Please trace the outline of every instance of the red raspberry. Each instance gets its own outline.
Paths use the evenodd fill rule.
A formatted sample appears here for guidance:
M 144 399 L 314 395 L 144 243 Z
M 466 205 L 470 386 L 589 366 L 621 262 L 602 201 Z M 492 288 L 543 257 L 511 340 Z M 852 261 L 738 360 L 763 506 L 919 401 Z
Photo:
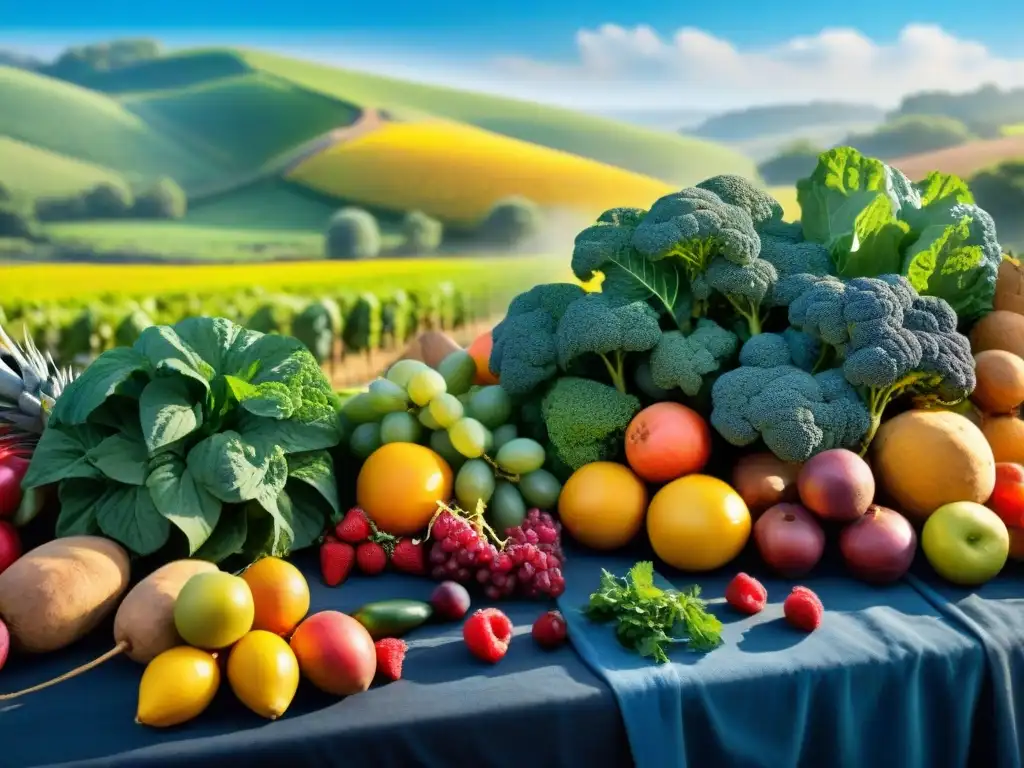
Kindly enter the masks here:
M 408 646 L 403 640 L 396 638 L 384 638 L 374 642 L 377 662 L 377 673 L 391 681 L 399 680 L 402 675 L 402 667 Z
M 347 511 L 344 517 L 335 527 L 334 534 L 338 539 L 354 545 L 369 539 L 373 531 L 370 521 L 365 512 L 360 507 L 355 507 Z
M 386 550 L 381 544 L 371 541 L 366 541 L 359 544 L 356 548 L 356 561 L 361 572 L 368 575 L 378 575 L 384 571 L 388 562 L 388 556 Z
M 763 610 L 767 602 L 767 592 L 765 587 L 757 580 L 746 573 L 742 571 L 734 577 L 726 588 L 725 595 L 726 601 L 736 610 L 742 613 L 750 615 L 756 614 Z
M 496 663 L 505 656 L 512 638 L 513 624 L 505 614 L 496 608 L 486 608 L 475 611 L 463 626 L 464 641 L 473 655 L 482 660 L 491 663 Z
M 807 587 L 799 586 L 794 588 L 789 596 L 785 599 L 783 607 L 785 617 L 790 624 L 799 629 L 810 632 L 820 627 L 824 610 L 823 604 L 815 593 Z
M 558 611 L 548 611 L 539 617 L 532 626 L 532 638 L 543 648 L 549 649 L 558 647 L 567 640 L 567 624 L 562 614 Z

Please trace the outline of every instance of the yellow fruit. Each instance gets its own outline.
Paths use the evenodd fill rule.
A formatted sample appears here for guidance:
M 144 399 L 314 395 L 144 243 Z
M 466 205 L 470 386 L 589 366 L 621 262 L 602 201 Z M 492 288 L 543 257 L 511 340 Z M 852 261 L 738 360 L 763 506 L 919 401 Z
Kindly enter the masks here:
M 212 701 L 220 685 L 220 670 L 216 659 L 208 652 L 186 646 L 179 646 L 161 653 L 149 663 L 143 673 L 140 683 L 136 723 L 154 727 L 169 727 L 189 721 L 203 712 Z
M 751 530 L 751 519 L 748 508 L 740 495 L 728 484 L 716 478 L 705 475 L 690 475 L 667 484 L 652 498 L 647 517 L 647 530 L 652 546 L 659 558 L 675 568 L 686 571 L 709 571 L 725 565 L 739 554 L 748 540 Z
M 174 606 L 174 618 L 175 626 L 183 640 L 190 645 L 211 650 L 227 648 L 251 630 L 254 618 L 254 605 L 252 592 L 245 580 L 225 572 L 215 571 L 196 575 L 189 579 L 179 593 Z
M 265 557 L 249 567 L 240 577 L 249 585 L 253 597 L 254 609 L 253 630 L 264 630 L 280 635 L 288 635 L 308 613 L 310 602 L 309 586 L 301 571 L 289 562 L 276 557 Z
M 588 547 L 600 550 L 610 550 L 624 546 L 638 533 L 642 525 L 648 499 L 646 486 L 629 468 L 614 462 L 597 462 L 586 465 L 575 471 L 565 484 L 559 497 L 558 509 L 562 525 L 576 540 Z
M 237 642 L 230 651 L 227 664 L 227 675 L 232 690 L 240 701 L 257 715 L 273 720 L 284 714 L 296 694 L 300 675 L 298 662 L 288 643 L 279 636 L 268 631 L 253 630 Z
M 422 531 L 437 511 L 437 501 L 449 501 L 452 493 L 453 480 L 451 468 L 439 455 L 427 448 L 416 444 L 395 442 L 387 444 L 376 450 L 364 463 L 358 475 L 356 493 L 357 503 L 383 532 L 398 535 L 412 535 Z

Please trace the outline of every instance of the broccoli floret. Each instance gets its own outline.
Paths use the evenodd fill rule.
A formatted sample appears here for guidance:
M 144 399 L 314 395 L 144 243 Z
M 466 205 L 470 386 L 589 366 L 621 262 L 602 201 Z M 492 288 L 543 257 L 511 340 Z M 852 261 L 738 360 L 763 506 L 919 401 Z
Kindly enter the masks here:
M 813 337 L 806 333 L 792 328 L 787 328 L 781 333 L 788 345 L 792 363 L 797 367 L 816 374 L 824 362 L 823 352 L 827 352 L 829 348 Z
M 790 365 L 768 367 L 741 366 L 720 376 L 712 388 L 712 426 L 732 445 L 747 446 L 762 438 L 767 448 L 784 461 L 801 462 L 822 451 L 834 448 L 858 446 L 871 421 L 868 412 L 854 390 L 837 372 L 829 371 L 816 376 Z M 764 342 L 763 334 L 750 340 L 771 363 L 773 355 L 767 354 L 768 347 L 775 347 L 775 355 L 784 354 L 778 342 Z
M 571 264 L 571 268 L 578 279 L 585 281 L 592 280 L 597 272 L 607 272 L 607 263 L 632 251 L 632 239 L 635 230 L 646 214 L 645 210 L 634 208 L 615 208 L 604 212 L 597 218 L 597 223 L 583 230 L 576 236 Z
M 557 349 L 555 337 L 558 323 L 570 304 L 587 294 L 576 284 L 556 283 L 538 285 L 513 299 L 503 320 L 496 325 L 492 332 L 493 346 L 489 362 L 489 369 L 501 379 L 503 388 L 511 394 L 527 394 L 557 374 Z
M 767 236 L 781 240 L 795 243 L 804 241 L 803 227 L 800 221 L 790 222 L 772 220 L 766 224 L 757 228 L 758 234 L 764 240 Z
M 741 366 L 749 366 L 761 368 L 769 368 L 790 365 L 792 361 L 789 346 L 784 336 L 773 333 L 763 333 L 751 337 L 741 348 L 739 355 L 739 362 Z
M 563 377 L 558 379 L 543 399 L 541 408 L 549 440 L 560 460 L 574 471 L 587 463 L 616 459 L 622 450 L 624 432 L 640 408 L 639 400 L 612 387 L 593 380 L 574 377 Z
M 760 334 L 763 317 L 762 304 L 770 292 L 778 276 L 775 267 L 768 261 L 758 258 L 745 265 L 739 265 L 722 258 L 715 258 L 709 266 L 706 275 L 709 286 L 725 297 L 739 316 L 745 320 L 751 336 Z
M 567 371 L 574 360 L 591 353 L 600 357 L 606 367 L 614 385 L 620 392 L 625 392 L 624 362 L 626 353 L 647 351 L 657 343 L 661 336 L 658 314 L 645 302 L 641 301 L 616 306 L 603 294 L 591 294 L 573 302 L 567 307 L 558 324 L 555 339 L 559 365 Z
M 679 388 L 687 395 L 692 397 L 697 395 L 703 383 L 704 377 L 719 370 L 722 364 L 735 354 L 738 344 L 737 336 L 710 320 L 702 318 L 693 332 L 688 335 L 678 331 L 670 331 L 663 334 L 651 353 L 650 362 L 651 378 L 656 386 L 665 390 Z
M 889 401 L 904 394 L 911 394 L 924 401 L 944 405 L 954 405 L 969 396 L 975 385 L 972 357 L 968 340 L 956 331 L 957 316 L 945 301 L 936 297 L 919 297 L 906 277 L 897 275 L 885 275 L 878 278 L 858 278 L 845 282 L 832 278 L 821 278 L 789 305 L 790 324 L 831 346 L 842 360 L 842 372 L 847 382 L 857 388 L 870 413 L 872 423 L 862 445 L 862 452 L 867 450 Z
M 708 179 L 698 184 L 698 188 L 707 190 L 717 195 L 723 202 L 743 208 L 750 216 L 756 229 L 781 221 L 784 213 L 780 203 L 767 192 L 751 183 L 748 179 L 734 174 L 722 174 Z
M 756 258 L 760 249 L 760 241 L 749 213 L 741 207 L 724 202 L 714 193 L 705 189 L 691 187 L 660 198 L 636 227 L 632 239 L 632 246 L 647 259 L 656 262 L 671 258 L 680 260 L 690 282 L 705 272 L 714 257 L 719 256 L 738 264 L 748 264 Z

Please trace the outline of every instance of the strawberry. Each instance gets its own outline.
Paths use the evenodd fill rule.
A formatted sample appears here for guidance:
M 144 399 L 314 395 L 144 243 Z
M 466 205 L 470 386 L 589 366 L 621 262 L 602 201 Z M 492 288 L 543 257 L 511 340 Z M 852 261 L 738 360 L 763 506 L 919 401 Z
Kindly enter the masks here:
M 350 544 L 339 541 L 329 534 L 324 540 L 320 548 L 320 559 L 321 571 L 324 582 L 329 586 L 336 586 L 345 581 L 352 569 L 356 555 L 355 548 Z
M 745 573 L 741 572 L 734 577 L 726 588 L 725 597 L 729 605 L 739 612 L 751 615 L 758 613 L 763 610 L 767 602 L 767 592 L 765 588 L 759 581 Z
M 553 610 L 545 613 L 536 620 L 532 627 L 532 637 L 542 648 L 551 649 L 559 646 L 567 640 L 567 624 L 562 614 L 558 611 Z
M 340 540 L 354 545 L 369 539 L 373 532 L 372 524 L 364 511 L 358 507 L 354 507 L 347 512 L 342 520 L 335 526 L 334 535 Z
M 377 662 L 377 673 L 392 681 L 400 679 L 402 675 L 402 667 L 408 646 L 403 640 L 395 638 L 383 638 L 374 643 Z
M 493 664 L 498 662 L 505 656 L 512 638 L 513 624 L 505 614 L 496 608 L 486 608 L 475 611 L 463 626 L 463 635 L 464 641 L 472 654 L 482 660 Z
M 378 575 L 384 571 L 388 562 L 388 554 L 383 545 L 375 541 L 365 541 L 357 545 L 355 553 L 356 562 L 361 572 L 368 575 Z
M 791 592 L 784 601 L 783 607 L 786 620 L 796 628 L 809 632 L 818 628 L 822 620 L 824 609 L 823 604 L 815 593 L 807 587 L 797 586 Z
M 415 575 L 425 575 L 427 571 L 426 558 L 426 552 L 422 542 L 414 542 L 411 538 L 403 537 L 398 540 L 391 556 L 391 564 L 397 571 Z

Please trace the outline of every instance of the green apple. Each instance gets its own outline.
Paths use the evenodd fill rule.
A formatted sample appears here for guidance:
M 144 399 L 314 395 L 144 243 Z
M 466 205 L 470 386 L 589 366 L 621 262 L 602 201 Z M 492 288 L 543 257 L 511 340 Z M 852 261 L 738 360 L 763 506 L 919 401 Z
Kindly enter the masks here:
M 955 502 L 939 507 L 926 521 L 922 532 L 921 546 L 929 562 L 938 574 L 952 583 L 964 586 L 975 586 L 983 584 L 998 575 L 1007 561 L 1009 550 L 1009 534 L 1005 524 L 995 512 L 980 504 L 972 502 Z

